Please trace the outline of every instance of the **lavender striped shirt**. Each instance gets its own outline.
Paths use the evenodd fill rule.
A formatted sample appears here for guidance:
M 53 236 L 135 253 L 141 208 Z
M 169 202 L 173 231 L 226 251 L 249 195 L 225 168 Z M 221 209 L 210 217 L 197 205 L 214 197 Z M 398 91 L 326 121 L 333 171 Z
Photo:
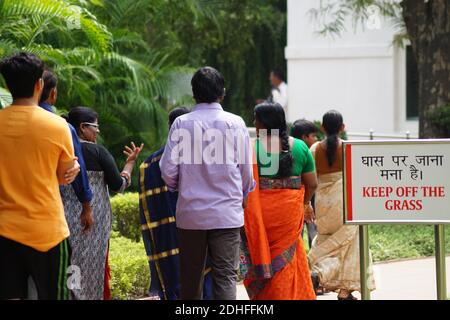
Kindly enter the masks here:
M 162 177 L 170 190 L 179 192 L 176 216 L 177 226 L 182 229 L 203 230 L 235 228 L 243 226 L 244 222 L 242 203 L 244 198 L 255 188 L 255 182 L 253 178 L 250 141 L 247 129 L 243 120 L 238 116 L 224 111 L 219 103 L 197 104 L 191 113 L 183 115 L 176 119 L 170 130 L 167 144 L 160 162 Z

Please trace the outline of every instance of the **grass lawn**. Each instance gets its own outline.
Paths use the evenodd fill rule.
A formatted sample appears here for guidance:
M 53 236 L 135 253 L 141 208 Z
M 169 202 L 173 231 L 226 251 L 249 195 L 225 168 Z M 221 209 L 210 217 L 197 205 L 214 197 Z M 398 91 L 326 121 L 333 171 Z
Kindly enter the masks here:
M 398 259 L 428 257 L 434 255 L 435 248 L 434 237 L 434 226 L 424 225 L 375 225 L 369 227 L 369 236 L 370 248 L 373 255 L 374 261 L 382 261 Z M 448 245 L 450 238 L 450 226 L 445 226 L 446 252 L 450 254 L 450 248 Z

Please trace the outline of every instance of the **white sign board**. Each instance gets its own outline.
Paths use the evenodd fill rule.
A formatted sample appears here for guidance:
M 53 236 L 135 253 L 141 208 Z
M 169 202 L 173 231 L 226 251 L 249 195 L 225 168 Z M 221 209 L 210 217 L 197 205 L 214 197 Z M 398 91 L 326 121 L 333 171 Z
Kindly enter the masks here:
M 441 224 L 450 223 L 450 140 L 439 140 L 373 141 L 352 141 L 344 142 L 343 148 L 344 166 L 344 219 L 346 224 L 398 223 Z

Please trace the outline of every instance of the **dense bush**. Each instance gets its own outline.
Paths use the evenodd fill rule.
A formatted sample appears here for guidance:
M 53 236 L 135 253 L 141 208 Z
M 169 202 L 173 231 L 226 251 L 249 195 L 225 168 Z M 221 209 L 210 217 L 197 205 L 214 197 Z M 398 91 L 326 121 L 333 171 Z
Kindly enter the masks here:
M 136 299 L 148 296 L 148 292 L 150 283 L 150 276 L 147 258 L 143 242 L 136 242 L 120 236 L 117 232 L 113 232 L 111 238 L 110 244 L 109 261 L 111 269 L 111 289 L 113 299 Z
M 111 202 L 113 214 L 113 230 L 118 231 L 120 235 L 136 242 L 140 241 L 141 237 L 140 219 L 139 212 L 139 197 L 138 193 L 127 193 L 123 194 L 119 194 L 115 196 L 111 199 Z

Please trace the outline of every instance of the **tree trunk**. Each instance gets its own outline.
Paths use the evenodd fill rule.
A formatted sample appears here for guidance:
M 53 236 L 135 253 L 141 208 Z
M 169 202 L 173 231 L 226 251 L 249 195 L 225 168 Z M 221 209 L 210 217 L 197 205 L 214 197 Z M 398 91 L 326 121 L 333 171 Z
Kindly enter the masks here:
M 419 134 L 421 138 L 430 138 L 445 137 L 447 130 L 443 130 L 442 127 L 437 126 L 430 118 L 433 113 L 438 109 L 446 106 L 450 106 L 450 0 L 403 0 L 401 4 L 403 11 L 403 16 L 407 31 L 418 66 L 419 94 Z

